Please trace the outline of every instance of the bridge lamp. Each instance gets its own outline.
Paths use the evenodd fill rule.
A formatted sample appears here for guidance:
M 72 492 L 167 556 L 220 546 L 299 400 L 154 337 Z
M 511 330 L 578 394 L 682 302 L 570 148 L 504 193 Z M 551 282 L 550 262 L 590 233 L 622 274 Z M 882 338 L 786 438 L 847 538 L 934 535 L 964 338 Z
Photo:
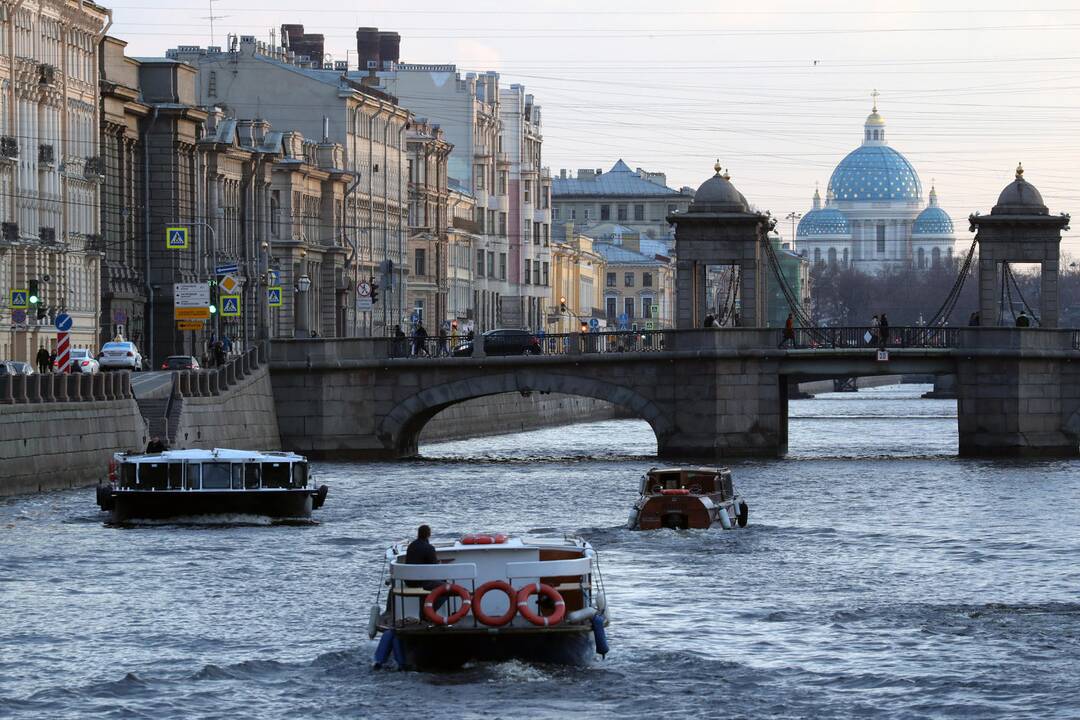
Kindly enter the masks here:
M 583 321 L 580 325 L 580 332 L 583 333 L 587 333 L 588 331 L 588 325 L 587 323 Z

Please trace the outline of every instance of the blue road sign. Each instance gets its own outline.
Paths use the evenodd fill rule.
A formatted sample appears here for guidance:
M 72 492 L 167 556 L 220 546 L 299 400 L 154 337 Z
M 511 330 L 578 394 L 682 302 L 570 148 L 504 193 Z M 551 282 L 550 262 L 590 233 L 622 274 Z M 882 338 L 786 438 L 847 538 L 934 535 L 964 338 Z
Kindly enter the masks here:
M 55 327 L 62 332 L 68 332 L 72 327 L 73 321 L 70 315 L 66 313 L 59 313 L 55 318 Z
M 278 286 L 267 288 L 268 294 L 268 305 L 272 307 L 280 307 L 282 304 L 282 288 Z
M 12 312 L 12 322 L 20 325 L 26 322 L 27 317 L 26 315 L 26 311 L 21 309 L 17 309 Z
M 411 314 L 410 319 L 411 323 L 416 324 L 419 320 L 419 314 L 415 311 Z
M 220 308 L 222 317 L 236 317 L 240 316 L 240 296 L 236 295 L 224 295 L 220 297 L 221 308 Z
M 597 318 L 594 318 L 590 319 L 589 324 L 590 328 L 594 329 L 594 330 L 598 328 L 599 326 L 599 322 Z
M 215 267 L 215 274 L 220 275 L 224 275 L 237 273 L 239 269 L 236 263 L 221 265 Z
M 166 248 L 173 250 L 181 250 L 188 249 L 189 245 L 188 240 L 188 227 L 166 227 Z
M 13 308 L 22 308 L 24 309 L 28 307 L 28 300 L 29 294 L 27 290 L 23 289 L 19 289 L 15 290 L 12 290 L 10 294 L 10 306 Z

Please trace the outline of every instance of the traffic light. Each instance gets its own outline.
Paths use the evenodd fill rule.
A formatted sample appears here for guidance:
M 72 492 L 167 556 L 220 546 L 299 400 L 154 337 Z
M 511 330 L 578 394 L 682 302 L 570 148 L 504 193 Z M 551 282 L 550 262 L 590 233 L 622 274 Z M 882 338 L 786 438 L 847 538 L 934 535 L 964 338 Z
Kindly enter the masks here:
M 560 313 L 566 313 L 567 311 L 566 297 L 560 297 Z
M 210 314 L 213 315 L 217 313 L 217 308 L 215 304 L 210 304 L 208 309 L 209 309 Z
M 31 305 L 37 305 L 40 300 L 40 291 L 39 280 L 35 279 L 30 279 L 28 282 L 28 300 Z
M 582 321 L 580 325 L 580 332 L 583 333 L 587 333 L 588 331 L 588 325 L 586 322 Z
M 373 304 L 378 301 L 378 291 L 379 285 L 373 281 L 370 284 L 370 298 Z

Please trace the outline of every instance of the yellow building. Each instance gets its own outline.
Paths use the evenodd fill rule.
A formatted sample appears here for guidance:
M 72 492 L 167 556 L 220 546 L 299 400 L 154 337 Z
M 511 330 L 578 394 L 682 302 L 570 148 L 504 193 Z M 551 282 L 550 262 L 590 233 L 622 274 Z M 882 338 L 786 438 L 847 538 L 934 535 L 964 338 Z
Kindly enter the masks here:
M 618 227 L 616 232 L 603 235 L 605 241 L 595 241 L 593 247 L 595 252 L 603 258 L 605 269 L 601 291 L 603 314 L 609 328 L 655 330 L 673 327 L 674 295 L 674 267 L 669 257 L 658 253 L 652 243 L 630 228 Z
M 547 333 L 566 333 L 579 331 L 581 322 L 587 322 L 594 317 L 603 317 L 602 293 L 606 267 L 603 257 L 595 250 L 592 238 L 575 232 L 572 223 L 556 226 L 551 248 L 553 273 L 547 318 Z M 566 311 L 562 310 L 562 300 L 565 299 Z

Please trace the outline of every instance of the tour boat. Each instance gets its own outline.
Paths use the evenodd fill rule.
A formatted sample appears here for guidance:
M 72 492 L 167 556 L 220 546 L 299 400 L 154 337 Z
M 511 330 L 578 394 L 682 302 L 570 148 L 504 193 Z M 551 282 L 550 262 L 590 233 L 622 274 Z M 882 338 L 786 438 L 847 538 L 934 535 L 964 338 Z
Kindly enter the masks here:
M 326 485 L 316 487 L 309 475 L 308 462 L 303 456 L 286 452 L 264 452 L 226 449 L 189 449 L 140 454 L 116 453 L 109 466 L 109 484 L 97 486 L 97 501 L 102 510 L 111 512 L 113 522 L 121 522 L 133 519 L 158 519 L 192 516 L 233 514 L 265 516 L 276 519 L 309 518 L 312 512 L 323 504 L 327 493 Z
M 372 607 L 368 630 L 371 638 L 382 632 L 375 656 L 375 667 L 381 667 L 392 657 L 400 669 L 454 669 L 470 661 L 520 660 L 582 665 L 608 651 L 605 628 L 609 620 L 596 551 L 582 538 L 569 537 L 559 540 L 509 536 L 502 534 L 469 534 L 457 540 L 433 543 L 440 564 L 406 564 L 407 541 L 388 548 L 378 602 Z M 381 595 L 382 586 L 390 587 L 384 604 Z
M 717 467 L 676 467 L 672 468 L 652 468 L 641 477 L 640 496 L 630 513 L 628 524 L 629 529 L 653 530 L 662 528 L 683 529 L 705 529 L 717 524 L 726 529 L 745 527 L 748 517 L 748 504 L 734 492 L 730 469 Z

